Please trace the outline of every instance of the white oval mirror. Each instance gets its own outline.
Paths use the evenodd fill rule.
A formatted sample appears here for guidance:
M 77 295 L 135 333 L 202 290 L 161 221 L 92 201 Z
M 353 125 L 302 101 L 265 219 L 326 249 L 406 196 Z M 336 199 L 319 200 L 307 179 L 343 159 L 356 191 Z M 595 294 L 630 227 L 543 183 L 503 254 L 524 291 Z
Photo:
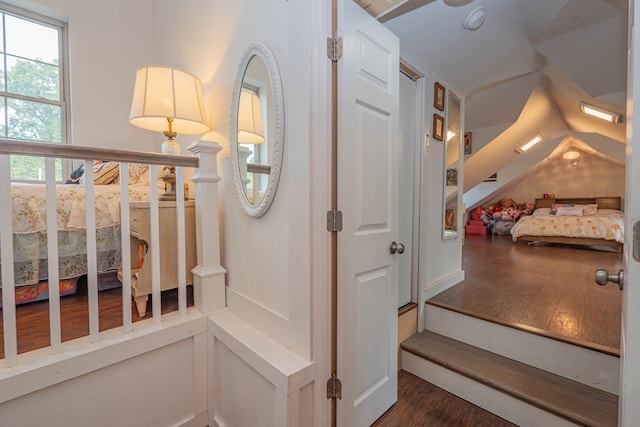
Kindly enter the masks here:
M 236 194 L 242 208 L 247 215 L 259 217 L 265 214 L 273 201 L 278 184 L 282 162 L 284 138 L 284 117 L 283 94 L 279 71 L 274 55 L 268 47 L 261 43 L 255 43 L 250 45 L 243 55 L 236 78 L 233 95 L 230 132 L 232 168 L 233 172 Z

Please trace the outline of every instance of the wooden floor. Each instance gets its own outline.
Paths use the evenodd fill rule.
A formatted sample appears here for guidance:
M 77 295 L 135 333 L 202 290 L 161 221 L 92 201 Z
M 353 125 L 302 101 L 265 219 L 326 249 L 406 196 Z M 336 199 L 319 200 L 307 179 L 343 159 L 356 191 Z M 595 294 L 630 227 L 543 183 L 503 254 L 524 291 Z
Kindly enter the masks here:
M 18 305 L 16 309 L 18 354 L 45 347 L 50 346 L 49 317 L 49 306 L 47 300 Z M 78 285 L 77 294 L 61 297 L 60 303 L 62 339 L 63 342 L 89 335 L 88 300 L 86 282 L 81 278 Z M 98 292 L 99 306 L 99 331 L 109 330 L 123 325 L 122 316 L 122 288 L 116 288 Z M 177 290 L 163 291 L 161 304 L 163 313 L 174 311 L 178 310 L 177 297 Z M 132 321 L 136 322 L 148 318 L 151 314 L 152 301 L 150 294 L 147 309 L 147 317 L 140 318 L 132 300 Z M 4 337 L 2 311 L 0 308 L 0 359 L 4 357 Z M 187 287 L 188 306 L 193 306 L 193 295 L 192 286 Z
M 615 283 L 602 287 L 595 284 L 594 276 L 596 268 L 605 268 L 611 273 L 617 273 L 623 266 L 622 254 L 613 252 L 592 250 L 566 246 L 538 245 L 528 245 L 524 242 L 513 243 L 509 236 L 486 236 L 468 235 L 465 240 L 463 256 L 464 281 L 433 298 L 430 303 L 484 319 L 617 355 L 620 350 L 621 312 L 622 293 Z
M 405 371 L 400 371 L 398 379 L 398 401 L 381 417 L 372 425 L 378 427 L 396 426 L 409 427 L 418 426 L 441 427 L 464 427 L 468 426 L 479 427 L 506 427 L 515 425 L 452 394 Z

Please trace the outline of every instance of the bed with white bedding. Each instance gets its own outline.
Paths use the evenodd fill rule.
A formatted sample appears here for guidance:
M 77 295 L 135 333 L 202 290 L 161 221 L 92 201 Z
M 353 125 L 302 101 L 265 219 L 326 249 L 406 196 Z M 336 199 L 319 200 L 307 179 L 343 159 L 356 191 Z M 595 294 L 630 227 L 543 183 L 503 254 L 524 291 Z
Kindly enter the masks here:
M 510 231 L 514 241 L 519 240 L 544 243 L 558 243 L 596 247 L 602 247 L 613 248 L 621 252 L 624 242 L 624 215 L 621 209 L 621 197 L 599 197 L 595 198 L 547 199 L 536 199 L 535 209 L 533 215 L 522 217 Z
M 11 188 L 14 261 L 14 277 L 16 286 L 34 284 L 48 277 L 45 185 L 12 183 Z M 56 190 L 59 264 L 59 278 L 66 279 L 80 276 L 87 273 L 86 243 L 86 218 L 85 185 L 58 185 Z M 114 270 L 118 268 L 121 259 L 120 218 L 120 185 L 95 185 L 94 190 L 95 196 L 97 260 L 98 273 Z M 129 200 L 149 200 L 149 186 L 129 186 Z
M 14 275 L 16 302 L 21 303 L 40 300 L 48 298 L 48 260 L 46 218 L 46 189 L 44 184 L 34 184 L 11 182 L 11 215 L 13 239 Z M 86 216 L 85 185 L 69 184 L 58 184 L 56 188 L 57 227 L 60 289 L 61 295 L 75 293 L 77 279 L 87 273 Z M 97 273 L 99 290 L 106 280 L 113 282 L 121 261 L 120 208 L 120 187 L 117 183 L 117 163 L 110 162 L 109 171 L 104 168 L 99 172 L 94 169 L 94 183 Z M 149 201 L 150 188 L 148 174 L 148 165 L 129 164 L 129 178 L 128 197 L 130 201 Z M 0 289 L 3 284 L 0 277 Z

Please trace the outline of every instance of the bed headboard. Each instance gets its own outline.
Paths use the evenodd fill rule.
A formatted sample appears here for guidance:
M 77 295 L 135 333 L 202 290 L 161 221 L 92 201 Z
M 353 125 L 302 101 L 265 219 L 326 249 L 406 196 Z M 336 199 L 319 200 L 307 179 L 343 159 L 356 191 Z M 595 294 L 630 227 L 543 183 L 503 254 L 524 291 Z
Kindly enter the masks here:
M 621 197 L 595 197 L 591 198 L 537 198 L 535 201 L 535 208 L 551 208 L 552 204 L 598 204 L 598 209 L 613 209 L 622 210 L 622 204 Z

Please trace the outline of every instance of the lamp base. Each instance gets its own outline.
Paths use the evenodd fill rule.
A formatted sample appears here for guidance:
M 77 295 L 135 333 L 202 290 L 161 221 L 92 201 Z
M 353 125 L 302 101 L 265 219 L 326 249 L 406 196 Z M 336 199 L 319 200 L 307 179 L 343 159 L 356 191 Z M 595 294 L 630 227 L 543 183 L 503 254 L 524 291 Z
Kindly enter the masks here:
M 170 168 L 170 172 L 162 176 L 161 178 L 165 184 L 165 189 L 166 191 L 162 194 L 158 196 L 159 200 L 166 201 L 175 201 L 176 199 L 175 182 L 176 184 L 176 176 L 173 168 Z
M 164 154 L 179 155 L 181 150 L 181 148 L 180 144 L 173 139 L 171 138 L 172 139 L 165 140 L 162 144 L 162 153 Z

